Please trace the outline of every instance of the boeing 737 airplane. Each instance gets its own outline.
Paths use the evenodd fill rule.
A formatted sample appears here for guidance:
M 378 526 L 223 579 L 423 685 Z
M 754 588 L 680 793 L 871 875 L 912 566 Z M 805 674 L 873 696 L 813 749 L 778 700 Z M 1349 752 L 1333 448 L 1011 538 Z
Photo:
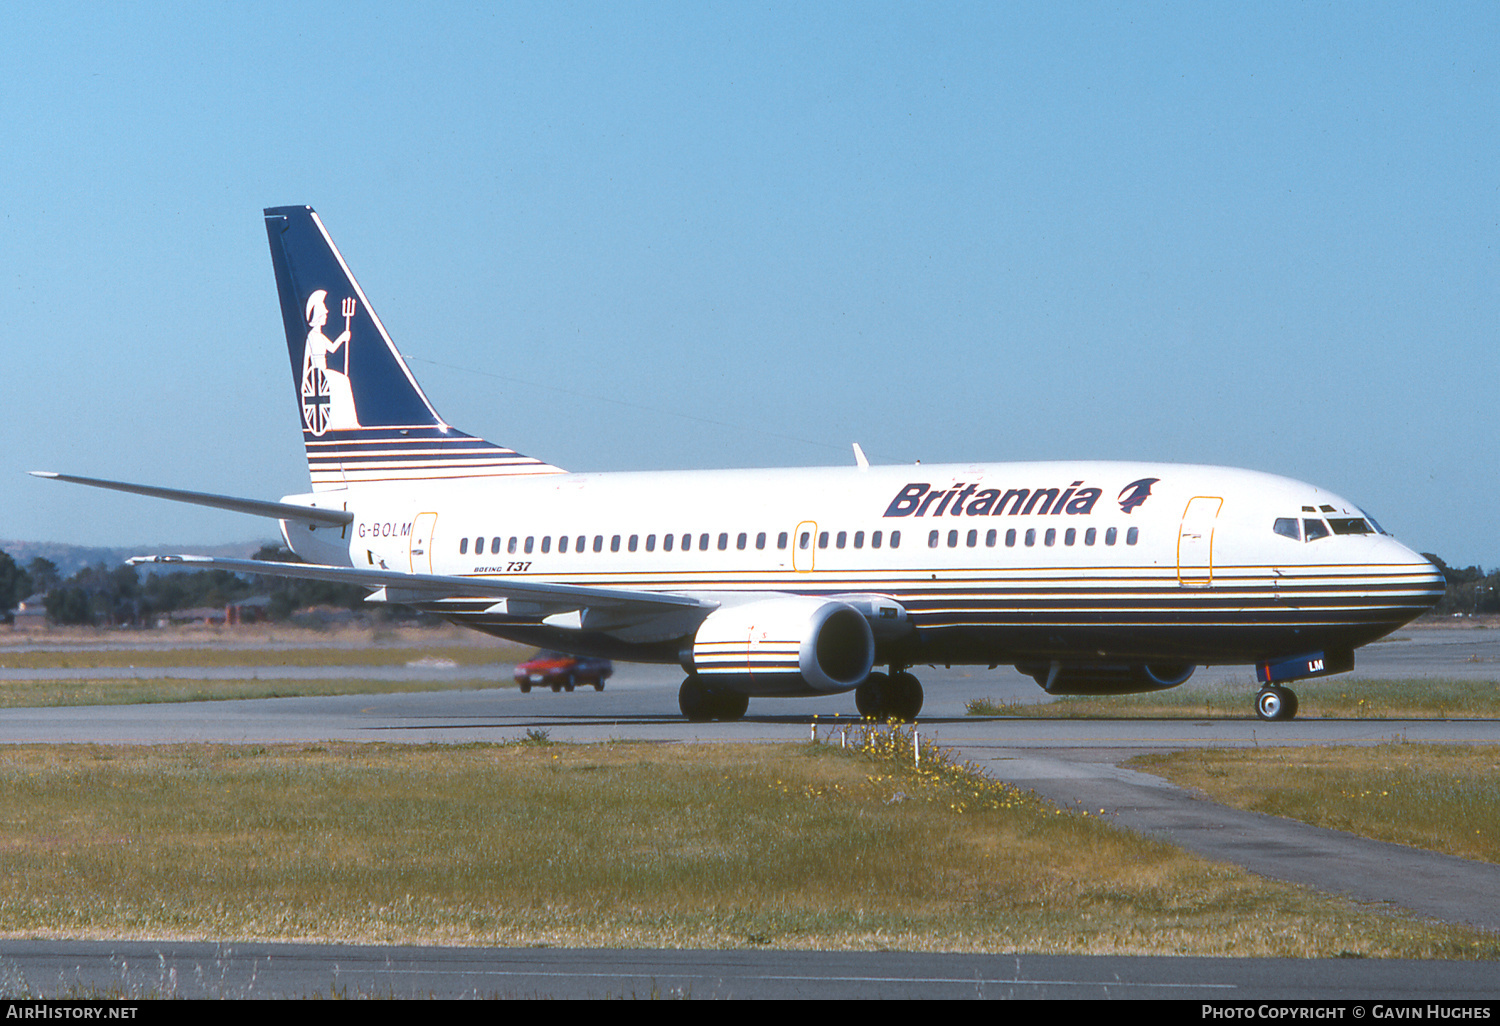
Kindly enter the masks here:
M 313 209 L 281 206 L 265 213 L 312 490 L 271 502 L 49 473 L 41 476 L 275 518 L 300 565 L 179 555 L 135 560 L 363 585 L 374 602 L 402 603 L 503 638 L 578 654 L 683 666 L 680 711 L 693 720 L 741 718 L 754 696 L 815 696 L 850 691 L 866 717 L 914 719 L 924 698 L 910 667 L 925 664 L 1014 665 L 1052 695 L 1131 693 L 1179 686 L 1202 664 L 1254 664 L 1261 685 L 1254 707 L 1263 720 L 1290 719 L 1298 707 L 1287 681 L 1351 670 L 1355 651 L 1431 609 L 1445 588 L 1437 568 L 1390 537 L 1363 509 L 1318 487 L 1255 471 L 1166 463 L 1068 462 L 871 466 L 856 445 L 854 466 L 832 468 L 576 474 L 454 429 L 434 410 Z

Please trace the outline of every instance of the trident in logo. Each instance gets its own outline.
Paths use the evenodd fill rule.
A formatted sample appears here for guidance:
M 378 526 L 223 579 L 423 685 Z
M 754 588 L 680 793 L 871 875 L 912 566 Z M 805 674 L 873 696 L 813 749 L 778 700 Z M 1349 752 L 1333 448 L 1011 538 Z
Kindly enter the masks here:
M 309 328 L 304 353 L 301 393 L 305 427 L 313 435 L 320 436 L 329 430 L 341 430 L 359 427 L 349 376 L 349 346 L 352 335 L 352 320 L 357 308 L 354 297 L 344 298 L 340 309 L 346 323 L 345 331 L 336 339 L 330 340 L 323 331 L 328 319 L 327 290 L 317 289 L 307 298 L 306 317 Z M 329 367 L 329 361 L 340 351 L 342 371 Z

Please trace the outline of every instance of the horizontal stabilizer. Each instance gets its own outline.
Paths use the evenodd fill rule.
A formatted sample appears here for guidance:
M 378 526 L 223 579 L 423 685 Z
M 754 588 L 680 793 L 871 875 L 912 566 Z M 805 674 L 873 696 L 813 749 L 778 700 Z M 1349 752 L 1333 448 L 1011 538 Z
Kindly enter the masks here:
M 243 498 L 98 479 L 49 472 L 33 471 L 30 476 L 62 481 L 222 509 L 277 519 L 293 520 L 317 525 L 341 527 L 353 522 L 354 514 L 342 509 L 326 509 L 287 503 Z

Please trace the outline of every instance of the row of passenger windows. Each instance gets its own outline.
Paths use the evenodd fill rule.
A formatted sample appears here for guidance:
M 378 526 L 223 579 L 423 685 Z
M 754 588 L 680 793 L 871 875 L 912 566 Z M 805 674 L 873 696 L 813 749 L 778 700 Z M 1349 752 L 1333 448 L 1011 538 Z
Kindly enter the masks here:
M 487 540 L 489 553 L 532 554 L 537 547 L 537 537 L 499 536 L 488 538 L 481 536 L 473 539 L 474 555 L 485 554 Z M 694 548 L 694 534 L 682 533 L 661 535 L 660 542 L 661 551 L 670 552 L 676 547 L 688 552 Z M 567 553 L 571 547 L 576 554 L 590 551 L 589 536 L 557 536 L 555 549 L 559 553 Z M 833 532 L 823 531 L 818 534 L 817 547 L 824 550 L 832 544 L 839 549 L 846 548 L 851 543 L 850 531 Z M 626 551 L 635 552 L 641 547 L 641 535 L 609 537 L 609 552 L 620 552 L 623 544 Z M 868 536 L 869 547 L 879 549 L 887 544 L 885 531 L 873 531 Z M 706 550 L 716 546 L 714 536 L 708 532 L 697 535 L 697 549 Z M 741 531 L 732 540 L 737 550 L 746 550 L 750 544 L 750 534 Z M 730 549 L 731 536 L 727 531 L 717 534 L 716 548 L 721 551 Z M 852 546 L 857 549 L 865 548 L 867 538 L 866 531 L 857 531 L 852 533 Z M 798 538 L 798 549 L 807 550 L 812 546 L 812 531 L 802 531 Z M 644 540 L 644 551 L 653 552 L 658 548 L 658 535 L 649 533 Z M 754 549 L 765 550 L 769 537 L 765 531 L 754 535 Z M 552 551 L 554 538 L 544 535 L 540 540 L 539 551 L 544 554 Z M 790 539 L 788 532 L 780 532 L 776 539 L 776 549 L 786 550 Z M 592 538 L 591 551 L 604 552 L 605 536 L 597 535 Z M 888 547 L 894 549 L 900 546 L 901 531 L 890 531 L 888 539 Z M 459 541 L 459 554 L 468 554 L 470 540 L 466 537 Z
M 1063 545 L 1072 547 L 1077 542 L 1079 531 L 1073 527 L 1063 530 Z M 1086 528 L 1082 534 L 1084 546 L 1094 546 L 1098 539 L 1097 528 Z M 1043 545 L 1054 546 L 1058 539 L 1058 528 L 1047 528 L 1043 535 Z M 959 547 L 961 531 L 955 529 L 947 531 L 947 548 Z M 967 547 L 976 547 L 979 542 L 979 531 L 971 528 L 965 535 L 964 542 Z M 1111 527 L 1104 531 L 1104 544 L 1108 546 L 1116 545 L 1118 538 L 1117 528 Z M 990 528 L 984 535 L 985 547 L 996 547 L 998 539 L 998 531 Z M 1139 536 L 1139 528 L 1131 527 L 1126 531 L 1125 545 L 1137 545 Z M 1036 545 L 1038 533 L 1037 529 L 1027 529 L 1024 534 L 1024 545 L 1030 547 Z M 928 537 L 928 548 L 937 548 L 940 544 L 941 530 L 931 530 Z M 1008 529 L 1005 534 L 1005 546 L 1012 547 L 1016 546 L 1018 534 L 1017 529 Z
M 900 548 L 901 531 L 890 531 L 888 538 L 883 531 L 866 532 L 822 531 L 817 534 L 817 548 L 864 549 L 868 539 L 869 548 Z M 473 538 L 473 554 L 485 554 L 487 543 L 489 554 L 531 554 L 538 549 L 536 536 L 480 537 Z M 587 536 L 557 536 L 555 549 L 559 553 L 592 551 L 596 553 L 604 551 L 607 538 L 603 535 Z M 664 552 L 693 550 L 695 536 L 690 533 L 661 535 L 660 548 Z M 703 533 L 696 536 L 698 550 L 729 550 L 732 537 L 727 531 L 717 534 Z M 613 535 L 608 540 L 609 552 L 636 552 L 641 546 L 641 535 Z M 812 531 L 801 531 L 797 539 L 797 549 L 807 550 L 814 544 Z M 1079 539 L 1079 529 L 1067 528 L 1062 533 L 1063 545 L 1074 546 Z M 1082 530 L 1082 544 L 1092 547 L 1099 540 L 1097 528 Z M 735 549 L 744 550 L 750 546 L 750 534 L 741 532 L 732 538 Z M 1111 527 L 1103 531 L 1103 545 L 1112 546 L 1118 542 L 1118 529 Z M 1057 545 L 1059 529 L 1049 528 L 1042 533 L 1043 545 Z M 950 529 L 947 533 L 947 547 L 959 548 L 962 531 Z M 980 531 L 970 529 L 963 538 L 967 547 L 978 547 Z M 984 533 L 984 546 L 996 547 L 1000 535 L 995 528 Z M 1038 529 L 1027 529 L 1024 533 L 1024 546 L 1031 547 L 1037 544 Z M 650 534 L 644 538 L 644 551 L 653 552 L 658 548 L 658 535 Z M 553 536 L 542 536 L 538 550 L 545 555 L 553 550 Z M 1139 529 L 1131 526 L 1125 533 L 1125 545 L 1137 545 Z M 768 540 L 766 531 L 754 535 L 754 549 L 765 550 Z M 1010 529 L 1005 532 L 1004 545 L 1014 547 L 1018 542 L 1018 530 Z M 776 549 L 785 551 L 790 541 L 788 532 L 780 532 L 776 539 Z M 939 548 L 942 531 L 932 530 L 928 537 L 928 547 Z M 459 541 L 459 554 L 469 554 L 470 539 L 466 537 Z

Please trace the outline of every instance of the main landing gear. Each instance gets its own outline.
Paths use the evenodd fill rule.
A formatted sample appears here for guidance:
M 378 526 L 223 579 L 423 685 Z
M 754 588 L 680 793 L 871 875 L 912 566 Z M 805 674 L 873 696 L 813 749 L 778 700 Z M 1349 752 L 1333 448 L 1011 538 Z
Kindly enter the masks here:
M 1260 719 L 1268 721 L 1286 721 L 1294 718 L 1298 710 L 1298 698 L 1290 688 L 1274 685 L 1269 685 L 1262 688 L 1255 698 L 1256 713 Z
M 883 721 L 894 720 L 910 722 L 917 718 L 923 703 L 923 691 L 917 678 L 903 669 L 893 665 L 891 674 L 873 672 L 855 691 L 856 707 L 863 718 Z
M 712 720 L 731 721 L 740 719 L 747 713 L 749 697 L 737 692 L 712 688 L 704 684 L 697 675 L 690 675 L 684 681 L 679 691 L 679 706 L 683 715 L 691 722 L 707 722 Z

